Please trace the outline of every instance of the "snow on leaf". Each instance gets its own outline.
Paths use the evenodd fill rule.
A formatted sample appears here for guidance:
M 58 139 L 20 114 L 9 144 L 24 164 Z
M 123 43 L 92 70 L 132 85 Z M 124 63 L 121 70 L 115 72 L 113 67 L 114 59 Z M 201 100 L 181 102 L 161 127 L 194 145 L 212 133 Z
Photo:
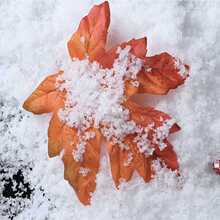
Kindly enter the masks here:
M 109 142 L 108 147 L 108 151 L 110 159 L 111 169 L 113 178 L 116 186 L 118 186 L 122 177 L 125 181 L 129 181 L 131 177 L 134 170 L 135 170 L 143 177 L 144 181 L 148 182 L 155 173 L 151 167 L 151 162 L 158 157 L 170 168 L 174 170 L 178 168 L 178 163 L 175 156 L 176 155 L 168 141 L 166 139 L 168 138 L 169 134 L 178 131 L 180 128 L 171 118 L 170 116 L 151 107 L 143 107 L 138 105 L 130 100 L 129 100 L 123 104 L 129 110 L 130 114 L 130 119 L 134 121 L 138 127 L 135 133 L 125 137 L 123 143 L 127 146 L 126 150 L 117 145 L 112 142 Z M 131 157 L 129 156 L 132 155 L 132 159 L 130 159 L 129 164 L 127 162 Z M 161 149 L 163 144 L 164 149 L 160 151 L 160 147 Z
M 144 58 L 147 52 L 147 38 L 145 37 L 143 38 L 137 39 L 133 39 L 127 42 L 125 42 L 121 44 L 114 47 L 105 53 L 103 57 L 99 61 L 103 68 L 112 68 L 115 60 L 117 59 L 120 53 L 118 52 L 122 49 L 127 48 L 125 47 L 130 47 L 130 48 L 129 52 L 136 57 L 142 59 Z M 138 90 L 139 85 L 138 81 L 130 79 L 125 82 L 125 93 L 127 97 L 131 96 L 139 91 Z
M 82 154 L 83 160 L 75 160 L 75 159 L 72 153 L 76 150 L 77 145 L 80 140 L 75 129 L 67 127 L 66 131 L 64 132 L 62 145 L 65 151 L 62 159 L 64 163 L 64 177 L 70 184 L 74 189 L 80 201 L 85 205 L 90 204 L 91 193 L 95 191 L 96 185 L 96 175 L 99 169 L 100 151 L 100 146 L 101 136 L 99 131 L 95 129 L 90 129 L 90 131 L 95 132 L 95 137 L 85 141 L 85 151 L 83 155 Z M 86 167 L 89 171 L 86 175 L 81 175 L 82 167 Z
M 139 150 L 136 143 L 134 141 L 135 135 L 129 135 L 124 138 L 124 142 L 128 147 L 128 149 L 123 149 L 118 146 L 118 145 L 111 142 L 108 143 L 108 151 L 110 159 L 111 170 L 113 179 L 115 183 L 116 187 L 118 187 L 120 183 L 120 179 L 124 179 L 124 181 L 129 181 L 131 178 L 134 171 L 135 169 L 139 174 L 142 178 L 143 178 L 145 182 L 148 182 L 151 178 L 153 171 L 151 167 L 152 156 L 147 157 L 142 153 Z
M 168 54 L 168 53 L 165 52 L 158 55 L 153 56 L 145 58 L 145 64 L 143 69 L 138 76 L 138 79 L 140 83 L 140 92 L 154 94 L 162 95 L 167 93 L 170 89 L 174 89 L 178 86 L 184 83 L 185 79 L 188 77 L 189 67 L 188 65 L 183 64 L 180 60 L 175 58 Z
M 173 151 L 173 146 L 169 143 L 167 139 L 165 139 L 164 142 L 166 145 L 166 147 L 162 150 L 161 150 L 158 148 L 156 148 L 155 153 L 156 157 L 160 159 L 167 167 L 173 170 L 178 170 L 179 166 L 177 156 L 174 150 Z
M 101 142 L 102 137 L 106 140 L 110 163 L 112 176 L 117 189 L 122 179 L 129 182 L 135 170 L 147 183 L 154 175 L 155 171 L 152 166 L 153 161 L 159 159 L 166 166 L 173 170 L 177 170 L 179 166 L 176 154 L 168 140 L 169 135 L 181 129 L 170 116 L 151 107 L 143 107 L 131 101 L 129 97 L 136 93 L 141 92 L 157 94 L 164 94 L 182 84 L 188 76 L 189 67 L 176 58 L 164 53 L 150 57 L 145 57 L 147 52 L 147 38 L 136 39 L 120 44 L 105 52 L 105 46 L 110 18 L 108 1 L 92 8 L 88 15 L 82 19 L 78 29 L 68 43 L 69 52 L 72 59 L 71 63 L 61 72 L 50 76 L 45 79 L 25 102 L 23 106 L 26 110 L 37 114 L 53 112 L 48 131 L 48 153 L 50 157 L 61 155 L 64 165 L 64 177 L 74 189 L 80 201 L 85 205 L 90 204 L 91 195 L 96 189 L 96 175 L 99 169 Z
M 130 119 L 134 121 L 135 121 L 135 123 L 145 128 L 149 127 L 158 128 L 164 124 L 165 122 L 169 128 L 169 133 L 173 133 L 178 131 L 181 129 L 180 128 L 176 122 L 170 119 L 173 119 L 167 114 L 163 112 L 157 110 L 152 107 L 144 107 L 137 104 L 130 100 L 127 100 L 124 104 L 124 105 L 128 110 L 129 108 L 130 115 Z M 171 125 L 170 123 L 171 121 Z
M 142 59 L 146 56 L 147 50 L 147 38 L 145 37 L 143 38 L 137 39 L 133 39 L 127 42 L 124 42 L 112 48 L 106 52 L 99 62 L 104 68 L 112 68 L 113 64 L 114 64 L 114 60 L 118 58 L 119 53 L 118 49 L 120 48 L 123 49 L 127 47 L 128 45 L 130 48 L 130 52 L 135 56 L 141 59 Z
M 101 138 L 99 130 L 93 129 L 88 129 L 85 134 L 81 134 L 80 136 L 75 128 L 72 128 L 64 124 L 59 118 L 57 114 L 54 114 L 51 121 L 48 133 L 48 146 L 49 156 L 55 156 L 62 152 L 62 159 L 64 163 L 64 177 L 70 184 L 74 189 L 80 200 L 83 204 L 88 205 L 90 202 L 91 192 L 94 192 L 96 184 L 95 182 L 96 176 L 99 168 L 100 146 L 100 142 Z M 75 158 L 74 154 L 77 150 L 77 145 L 81 144 L 82 138 L 84 142 L 84 152 L 76 157 Z M 89 172 L 85 173 L 88 175 L 81 175 L 82 167 L 86 167 Z M 92 134 L 88 138 L 88 132 Z

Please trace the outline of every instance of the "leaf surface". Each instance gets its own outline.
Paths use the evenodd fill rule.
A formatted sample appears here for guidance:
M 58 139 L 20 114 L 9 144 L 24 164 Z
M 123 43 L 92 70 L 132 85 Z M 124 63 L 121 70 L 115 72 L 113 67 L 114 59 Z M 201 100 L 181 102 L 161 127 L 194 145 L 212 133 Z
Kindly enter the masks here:
M 62 92 L 57 89 L 57 77 L 63 72 L 60 72 L 46 77 L 40 84 L 26 100 L 23 105 L 24 109 L 35 114 L 39 114 L 53 112 L 55 111 L 64 105 L 65 97 L 65 92 Z
M 91 61 L 97 60 L 105 53 L 105 46 L 107 38 L 108 29 L 110 22 L 110 12 L 109 5 L 107 1 L 99 5 L 95 5 L 90 11 L 89 14 L 82 19 L 78 28 L 76 32 L 72 36 L 67 45 L 71 58 L 85 59 L 87 55 Z
M 158 55 L 153 56 L 145 58 L 144 67 L 142 71 L 138 74 L 138 80 L 141 86 L 140 87 L 139 92 L 142 93 L 147 93 L 151 94 L 162 95 L 167 94 L 169 90 L 177 88 L 179 85 L 183 84 L 186 78 L 188 77 L 189 67 L 188 65 L 184 64 L 178 59 L 175 58 L 168 54 L 168 53 L 165 52 Z

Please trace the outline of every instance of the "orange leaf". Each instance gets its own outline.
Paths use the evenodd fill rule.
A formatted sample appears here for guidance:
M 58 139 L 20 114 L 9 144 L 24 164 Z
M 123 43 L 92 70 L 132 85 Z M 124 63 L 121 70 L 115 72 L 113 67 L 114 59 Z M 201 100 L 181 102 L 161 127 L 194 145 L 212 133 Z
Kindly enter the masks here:
M 119 146 L 112 143 L 113 142 L 108 142 L 107 148 L 108 146 L 108 152 L 110 160 L 111 170 L 113 179 L 115 183 L 116 187 L 118 187 L 121 179 L 128 181 L 131 179 L 134 169 L 133 163 L 132 161 L 130 162 L 131 164 L 128 163 L 129 159 L 129 155 L 131 155 L 131 150 L 121 150 Z
M 118 47 L 121 47 L 123 50 L 126 46 L 130 46 L 131 48 L 130 52 L 137 57 L 141 59 L 143 59 L 145 56 L 147 52 L 147 38 L 145 37 L 143 38 L 137 39 L 133 39 L 127 42 L 125 42 L 121 44 L 114 47 L 105 53 L 105 54 L 99 61 L 101 65 L 105 68 L 112 68 L 115 58 L 116 60 L 118 56 L 117 51 Z
M 58 115 L 58 112 L 55 112 L 52 117 L 49 124 L 48 133 L 48 153 L 49 157 L 53 157 L 59 155 L 62 149 L 61 147 L 62 141 L 62 132 L 64 128 L 65 124 L 65 123 L 61 121 Z
M 99 167 L 100 153 L 100 147 L 101 137 L 100 132 L 96 129 L 92 128 L 87 130 L 86 132 L 94 132 L 95 136 L 89 140 L 85 141 L 85 151 L 83 154 L 82 160 L 76 160 L 73 155 L 73 152 L 77 151 L 78 145 L 80 142 L 79 140 L 80 138 L 76 129 L 68 127 L 69 126 L 59 124 L 57 127 L 59 129 L 55 132 L 52 132 L 54 136 L 49 137 L 51 138 L 55 138 L 54 142 L 55 150 L 51 149 L 53 154 L 55 154 L 62 149 L 62 159 L 64 163 L 64 177 L 74 189 L 80 201 L 85 205 L 90 204 L 91 193 L 95 191 L 96 185 L 96 175 L 98 171 Z M 55 136 L 56 132 L 58 134 L 58 137 Z M 60 146 L 57 148 L 55 147 Z
M 123 142 L 127 147 L 127 149 L 122 149 L 116 144 L 111 143 L 113 142 L 108 142 L 108 150 L 110 161 L 112 176 L 116 186 L 117 188 L 119 185 L 121 180 L 129 181 L 131 178 L 134 171 L 135 169 L 138 173 L 144 180 L 146 182 L 150 181 L 153 172 L 151 167 L 152 157 L 151 156 L 147 157 L 142 153 L 140 153 L 136 144 L 134 141 L 135 135 L 128 135 Z
M 23 108 L 35 114 L 39 114 L 52 112 L 57 110 L 59 108 L 64 105 L 65 93 L 57 90 L 57 86 L 56 83 L 57 77 L 63 72 L 59 72 L 59 73 L 51 75 L 45 78 L 36 89 L 28 98 L 23 104 Z
M 185 80 L 188 76 L 189 66 L 181 63 L 181 61 L 177 61 L 177 60 L 169 54 L 165 52 L 151 57 L 146 57 L 145 60 L 145 69 L 142 70 L 138 75 L 138 80 L 141 84 L 140 88 L 140 92 L 154 94 L 162 95 L 167 93 L 170 89 L 174 89 L 178 86 L 184 83 Z
M 169 168 L 173 170 L 178 170 L 179 166 L 176 154 L 172 146 L 167 139 L 170 134 L 181 129 L 176 123 L 173 124 L 170 116 L 151 107 L 143 107 L 136 104 L 127 98 L 134 94 L 140 92 L 155 94 L 164 94 L 182 84 L 188 76 L 189 66 L 184 64 L 167 53 L 163 53 L 150 57 L 145 57 L 147 52 L 147 38 L 135 39 L 122 43 L 105 53 L 105 47 L 108 29 L 110 22 L 110 11 L 108 1 L 95 6 L 90 10 L 89 14 L 82 19 L 78 28 L 69 41 L 67 46 L 72 59 L 76 58 L 82 60 L 88 57 L 89 61 L 98 61 L 103 68 L 112 68 L 115 60 L 118 58 L 117 48 L 125 49 L 128 45 L 131 53 L 138 58 L 142 59 L 141 71 L 137 74 L 137 79 L 124 78 L 124 90 L 125 100 L 122 106 L 129 110 L 129 120 L 135 121 L 135 132 L 128 134 L 124 137 L 122 145 L 116 144 L 112 140 L 108 141 L 107 145 L 111 168 L 112 176 L 117 188 L 122 180 L 129 181 L 136 170 L 146 183 L 152 178 L 154 171 L 152 168 L 152 161 L 158 159 Z M 61 72 L 47 77 L 36 89 L 24 103 L 23 107 L 27 110 L 36 114 L 53 112 L 48 131 L 48 153 L 50 157 L 60 155 L 64 164 L 64 177 L 74 189 L 80 201 L 85 205 L 90 204 L 91 194 L 95 191 L 96 185 L 96 175 L 99 169 L 100 154 L 101 148 L 101 130 L 94 128 L 90 128 L 83 132 L 69 126 L 59 118 L 59 110 L 64 108 L 66 92 L 58 91 L 57 78 Z
M 108 29 L 110 22 L 110 11 L 108 2 L 107 1 L 99 5 L 94 6 L 90 11 L 89 14 L 82 19 L 79 26 L 77 30 L 73 35 L 68 43 L 68 49 L 71 57 L 74 58 L 84 59 L 88 54 L 90 61 L 96 60 L 96 61 L 103 55 L 105 51 L 105 47 L 107 36 Z
M 135 94 L 138 93 L 139 89 L 139 87 L 133 85 L 133 84 L 131 80 L 127 80 L 126 82 L 125 80 L 125 87 L 124 92 L 125 90 L 125 95 L 126 97 L 130 97 Z

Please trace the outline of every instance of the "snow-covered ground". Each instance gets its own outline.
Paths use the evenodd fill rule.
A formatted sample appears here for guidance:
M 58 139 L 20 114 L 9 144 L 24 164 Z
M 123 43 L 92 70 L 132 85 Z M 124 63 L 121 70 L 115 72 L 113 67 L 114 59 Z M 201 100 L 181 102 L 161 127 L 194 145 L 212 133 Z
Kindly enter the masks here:
M 77 26 L 81 18 L 88 12 L 92 5 L 102 1 L 86 0 L 79 1 L 69 0 L 12 0 L 0 0 L 0 7 L 0 166 L 0 219 L 6 219 L 14 213 L 18 213 L 14 220 L 72 220 L 104 219 L 111 220 L 177 220 L 218 220 L 220 216 L 220 176 L 216 175 L 209 166 L 213 158 L 220 158 L 220 22 L 220 1 L 216 0 L 181 1 L 169 0 L 113 0 L 109 1 L 111 9 L 111 22 L 108 47 L 123 41 L 144 36 L 148 36 L 148 55 L 166 51 L 178 56 L 191 66 L 191 75 L 186 84 L 162 97 L 139 97 L 141 101 L 152 105 L 174 116 L 182 128 L 181 132 L 172 136 L 171 140 L 178 154 L 181 167 L 181 178 L 177 178 L 174 174 L 164 169 L 158 171 L 157 178 L 146 185 L 137 175 L 133 177 L 132 181 L 122 185 L 119 191 L 114 188 L 106 155 L 103 154 L 100 172 L 97 179 L 97 188 L 90 207 L 85 207 L 80 204 L 72 189 L 63 178 L 63 164 L 59 158 L 48 159 L 47 152 L 47 130 L 49 115 L 36 116 L 26 112 L 21 108 L 21 104 L 41 80 L 47 75 L 58 70 L 68 55 L 66 43 Z M 10 198 L 5 195 L 5 187 L 15 175 L 19 175 L 17 170 L 22 170 L 23 182 L 16 188 L 32 191 L 30 198 Z

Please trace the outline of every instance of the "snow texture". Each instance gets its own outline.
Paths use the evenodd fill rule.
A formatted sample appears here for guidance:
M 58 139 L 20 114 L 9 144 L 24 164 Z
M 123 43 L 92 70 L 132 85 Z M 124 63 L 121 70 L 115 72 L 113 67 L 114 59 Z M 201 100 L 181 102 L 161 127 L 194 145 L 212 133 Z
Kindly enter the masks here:
M 122 148 L 129 148 L 123 143 L 125 135 L 136 133 L 140 134 L 140 127 L 133 121 L 129 119 L 129 111 L 121 104 L 126 100 L 125 91 L 125 82 L 128 80 L 137 81 L 137 74 L 142 68 L 143 64 L 142 60 L 136 57 L 130 53 L 131 46 L 128 46 L 123 49 L 119 47 L 117 49 L 118 56 L 111 69 L 104 69 L 96 62 L 90 63 L 88 59 L 82 60 L 75 59 L 68 62 L 61 69 L 65 71 L 57 78 L 57 85 L 58 89 L 67 93 L 64 108 L 59 110 L 59 116 L 61 120 L 65 122 L 68 126 L 76 128 L 79 139 L 79 142 L 73 152 L 73 157 L 75 161 L 81 161 L 86 148 L 86 141 L 95 137 L 95 133 L 85 132 L 88 129 L 92 127 L 99 128 L 103 136 L 108 140 L 110 140 L 117 144 Z M 174 122 L 169 126 L 161 126 L 160 129 L 152 129 L 155 134 L 155 139 L 161 139 L 161 135 L 163 138 L 161 141 L 168 137 L 169 130 L 175 122 Z M 154 140 L 154 143 L 161 145 L 161 144 Z M 147 138 L 149 134 L 145 134 Z
M 89 208 L 81 205 L 72 189 L 63 178 L 63 165 L 59 157 L 48 160 L 47 151 L 47 129 L 50 115 L 35 116 L 22 110 L 21 104 L 41 80 L 50 73 L 56 72 L 68 57 L 66 42 L 77 27 L 80 20 L 94 4 L 102 1 L 86 0 L 81 1 L 61 0 L 28 0 L 0 0 L 0 7 L 0 123 L 0 162 L 1 166 L 0 175 L 0 219 L 4 220 L 13 215 L 15 220 L 69 220 L 73 219 L 80 220 L 94 219 L 99 220 L 137 220 L 177 220 L 218 220 L 220 207 L 220 178 L 210 167 L 210 162 L 220 158 L 220 77 L 219 73 L 220 65 L 220 0 L 206 0 L 171 1 L 159 0 L 155 1 L 147 0 L 110 0 L 111 23 L 108 41 L 109 48 L 119 42 L 144 36 L 148 36 L 148 54 L 152 55 L 163 51 L 167 51 L 178 57 L 191 66 L 191 75 L 184 85 L 165 96 L 158 97 L 152 96 L 140 96 L 136 99 L 141 103 L 150 104 L 174 116 L 182 128 L 181 132 L 172 136 L 171 140 L 179 157 L 181 177 L 177 178 L 175 173 L 170 172 L 155 162 L 154 166 L 159 171 L 154 180 L 146 185 L 136 174 L 130 183 L 121 183 L 120 190 L 114 188 L 105 151 L 102 152 L 101 168 L 97 178 L 97 189 L 92 198 L 92 204 Z M 13 190 L 24 188 L 28 182 L 32 191 L 30 198 L 21 199 L 21 194 L 16 193 L 16 198 L 2 196 L 5 186 L 7 177 L 13 179 Z M 17 174 L 20 169 L 24 178 L 24 184 L 15 187 L 13 175 Z

